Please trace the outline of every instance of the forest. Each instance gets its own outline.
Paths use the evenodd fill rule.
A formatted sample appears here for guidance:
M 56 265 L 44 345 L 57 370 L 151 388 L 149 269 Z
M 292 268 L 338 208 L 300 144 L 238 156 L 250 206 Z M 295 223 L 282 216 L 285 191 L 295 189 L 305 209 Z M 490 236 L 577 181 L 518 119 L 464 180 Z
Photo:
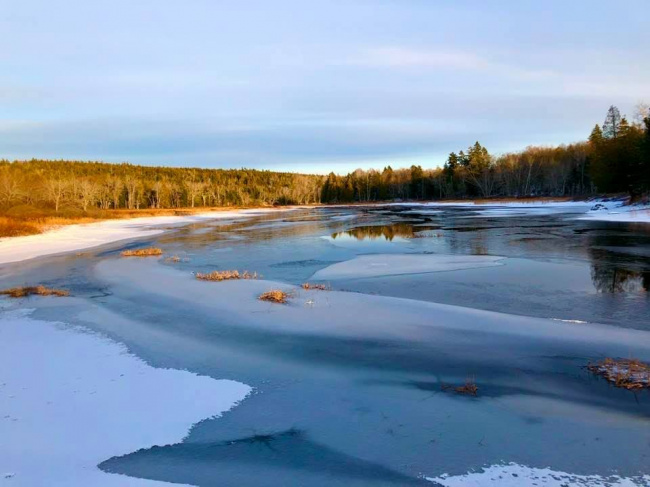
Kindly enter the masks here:
M 393 169 L 389 166 L 380 171 L 372 170 L 367 171 L 359 170 L 344 176 L 329 173 L 321 192 L 321 202 L 359 202 L 393 200 L 418 200 L 468 198 L 550 196 L 561 197 L 581 197 L 604 193 L 628 193 L 634 198 L 650 191 L 650 114 L 647 106 L 640 104 L 634 121 L 630 123 L 615 106 L 609 107 L 603 126 L 596 125 L 587 141 L 554 147 L 529 147 L 522 151 L 494 156 L 478 142 L 464 151 L 452 152 L 443 167 L 427 170 L 415 165 L 407 169 Z
M 83 211 L 96 210 L 126 209 L 130 210 L 235 206 L 255 206 L 297 204 L 311 204 L 319 202 L 323 176 L 295 174 L 244 169 L 234 170 L 137 166 L 128 163 L 116 164 L 98 162 L 35 160 L 27 161 L 0 161 L 0 208 L 11 213 L 11 208 L 17 205 L 49 209 L 57 213 L 63 210 L 77 209 Z
M 555 147 L 529 147 L 522 151 L 495 156 L 478 142 L 466 149 L 450 154 L 443 167 L 428 170 L 416 165 L 406 169 L 358 170 L 346 175 L 329 174 L 325 176 L 242 169 L 235 170 L 138 166 L 126 163 L 119 164 L 58 160 L 0 161 L 0 214 L 17 217 L 31 214 L 78 215 L 106 210 L 172 209 L 206 207 L 368 202 L 379 201 L 541 196 L 578 197 L 604 193 L 628 193 L 635 198 L 650 191 L 650 113 L 643 105 L 630 123 L 613 105 L 608 111 L 602 127 L 596 124 L 587 141 Z

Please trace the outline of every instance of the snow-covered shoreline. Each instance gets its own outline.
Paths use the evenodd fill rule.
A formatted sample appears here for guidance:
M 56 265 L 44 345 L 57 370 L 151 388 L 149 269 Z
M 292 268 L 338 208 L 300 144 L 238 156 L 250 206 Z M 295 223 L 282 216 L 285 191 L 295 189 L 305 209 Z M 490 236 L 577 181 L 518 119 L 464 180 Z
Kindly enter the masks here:
M 217 380 L 185 371 L 153 368 L 129 353 L 124 346 L 87 330 L 29 318 L 30 310 L 2 311 L 0 315 L 0 444 L 0 485 L 31 487 L 50 485 L 123 486 L 156 486 L 169 484 L 105 473 L 96 466 L 106 459 L 156 445 L 164 445 L 180 442 L 196 422 L 217 416 L 230 409 L 250 393 L 250 386 L 229 380 Z
M 119 241 L 156 235 L 164 231 L 160 226 L 180 225 L 213 220 L 244 218 L 276 211 L 287 211 L 287 209 L 256 209 L 252 210 L 217 211 L 200 213 L 184 216 L 159 216 L 112 220 L 86 224 L 76 224 L 63 226 L 41 234 L 28 236 L 0 238 L 0 265 L 22 261 L 39 257 L 83 250 Z
M 598 475 L 579 475 L 553 470 L 549 468 L 534 468 L 514 463 L 500 465 L 493 465 L 485 468 L 480 471 L 454 476 L 446 475 L 426 479 L 446 487 L 509 487 L 542 485 L 549 487 L 561 487 L 571 485 L 580 485 L 590 487 L 635 487 L 645 485 L 650 482 L 650 475 L 644 475 L 633 478 L 627 478 L 615 475 L 606 477 Z
M 602 202 L 593 207 L 599 209 L 592 209 L 584 215 L 578 218 L 581 220 L 606 221 L 611 222 L 646 223 L 650 223 L 650 204 L 640 204 L 624 205 L 620 201 Z
M 377 203 L 360 206 L 386 206 L 412 208 L 421 210 L 408 210 L 404 212 L 408 214 L 425 212 L 429 214 L 436 209 L 453 208 L 470 208 L 476 210 L 479 216 L 490 217 L 511 217 L 533 215 L 545 215 L 566 213 L 581 214 L 575 219 L 584 220 L 617 222 L 650 223 L 650 205 L 646 204 L 626 205 L 624 199 L 593 199 L 580 201 L 525 200 L 519 201 L 475 201 L 407 202 Z M 342 207 L 347 205 L 330 205 Z

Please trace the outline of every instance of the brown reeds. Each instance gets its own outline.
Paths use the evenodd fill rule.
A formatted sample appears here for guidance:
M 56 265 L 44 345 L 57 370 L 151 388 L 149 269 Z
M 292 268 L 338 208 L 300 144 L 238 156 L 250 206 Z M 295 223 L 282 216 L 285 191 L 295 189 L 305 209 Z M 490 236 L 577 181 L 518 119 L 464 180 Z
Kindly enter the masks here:
M 635 359 L 618 359 L 607 358 L 593 364 L 590 363 L 586 368 L 593 373 L 604 378 L 609 382 L 618 387 L 630 390 L 637 390 L 646 388 L 650 388 L 650 365 Z
M 37 286 L 28 286 L 12 288 L 0 291 L 0 295 L 6 295 L 15 298 L 20 298 L 27 297 L 31 295 L 50 296 L 55 296 L 60 297 L 69 296 L 69 291 L 58 289 L 51 289 L 41 285 Z
M 474 380 L 475 379 L 467 379 L 464 385 L 460 386 L 456 386 L 447 384 L 441 384 L 441 390 L 447 392 L 453 392 L 457 394 L 463 395 L 467 395 L 478 396 L 478 388 Z
M 258 299 L 264 301 L 281 304 L 286 304 L 288 297 L 289 299 L 289 294 L 281 290 L 272 290 L 264 293 L 259 296 Z
M 121 255 L 124 257 L 140 257 L 159 256 L 163 254 L 162 249 L 154 247 L 145 248 L 132 250 L 122 251 Z
M 242 273 L 236 270 L 225 270 L 223 271 L 214 271 L 207 273 L 196 273 L 195 275 L 196 279 L 208 281 L 222 281 L 226 280 L 247 279 L 257 279 L 258 277 L 257 273 L 249 273 L 247 270 Z
M 304 283 L 300 286 L 305 290 L 317 290 L 328 291 L 332 288 L 330 286 L 323 284 L 316 284 Z

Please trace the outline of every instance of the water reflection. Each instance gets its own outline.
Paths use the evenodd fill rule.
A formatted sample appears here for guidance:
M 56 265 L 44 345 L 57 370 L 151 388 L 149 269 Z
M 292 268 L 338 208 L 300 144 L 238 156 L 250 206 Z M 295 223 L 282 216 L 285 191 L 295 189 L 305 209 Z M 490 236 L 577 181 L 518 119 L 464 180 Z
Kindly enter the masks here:
M 339 232 L 334 233 L 330 236 L 334 239 L 344 236 L 351 237 L 362 241 L 367 239 L 372 240 L 383 239 L 389 241 L 393 241 L 396 237 L 403 238 L 413 238 L 414 234 L 413 224 L 397 223 L 389 225 L 362 226 Z M 422 231 L 422 228 L 417 229 Z
M 597 291 L 603 293 L 633 293 L 648 292 L 650 289 L 650 272 L 641 272 L 622 269 L 615 266 L 594 264 L 593 263 L 591 273 L 592 280 Z

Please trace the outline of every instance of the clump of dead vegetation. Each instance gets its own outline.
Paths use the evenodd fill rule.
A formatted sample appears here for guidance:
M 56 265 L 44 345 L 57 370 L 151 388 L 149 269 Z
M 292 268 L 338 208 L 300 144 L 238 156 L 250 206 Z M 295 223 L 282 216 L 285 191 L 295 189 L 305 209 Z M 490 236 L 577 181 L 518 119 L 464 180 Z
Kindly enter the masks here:
M 604 360 L 591 364 L 587 365 L 587 369 L 596 375 L 603 377 L 609 382 L 618 387 L 630 390 L 637 390 L 646 388 L 650 388 L 650 365 L 635 359 L 619 359 L 605 358 Z
M 257 279 L 258 277 L 257 273 L 251 273 L 247 271 L 241 273 L 237 270 L 226 270 L 222 271 L 214 271 L 207 273 L 195 273 L 196 279 L 208 281 L 222 281 L 226 280 L 249 279 Z
M 441 384 L 441 390 L 445 392 L 451 392 L 462 395 L 478 396 L 478 388 L 474 380 L 475 379 L 467 379 L 464 385 L 460 386 L 456 386 L 448 384 Z
M 5 217 L 0 217 L 0 237 L 12 237 L 38 234 L 42 232 L 41 228 L 36 224 L 20 220 L 12 219 Z
M 146 248 L 131 250 L 125 250 L 120 254 L 124 257 L 140 257 L 159 256 L 163 254 L 162 249 L 155 247 Z
M 415 239 L 426 238 L 441 238 L 444 236 L 443 233 L 437 232 L 438 233 L 424 232 L 417 232 L 412 235 L 412 236 L 407 238 Z
M 259 296 L 258 299 L 264 301 L 281 304 L 286 304 L 290 294 L 287 293 L 281 290 L 272 290 L 264 293 Z
M 28 286 L 12 288 L 0 291 L 0 295 L 6 295 L 15 298 L 24 298 L 32 295 L 64 297 L 69 296 L 69 292 L 65 290 L 48 288 L 42 285 L 36 286 Z
M 190 262 L 190 259 L 186 257 L 182 258 L 181 257 L 177 255 L 166 257 L 164 261 L 168 263 Z
M 327 291 L 331 290 L 331 287 L 327 285 L 323 284 L 316 284 L 304 283 L 300 286 L 305 290 L 318 290 Z

